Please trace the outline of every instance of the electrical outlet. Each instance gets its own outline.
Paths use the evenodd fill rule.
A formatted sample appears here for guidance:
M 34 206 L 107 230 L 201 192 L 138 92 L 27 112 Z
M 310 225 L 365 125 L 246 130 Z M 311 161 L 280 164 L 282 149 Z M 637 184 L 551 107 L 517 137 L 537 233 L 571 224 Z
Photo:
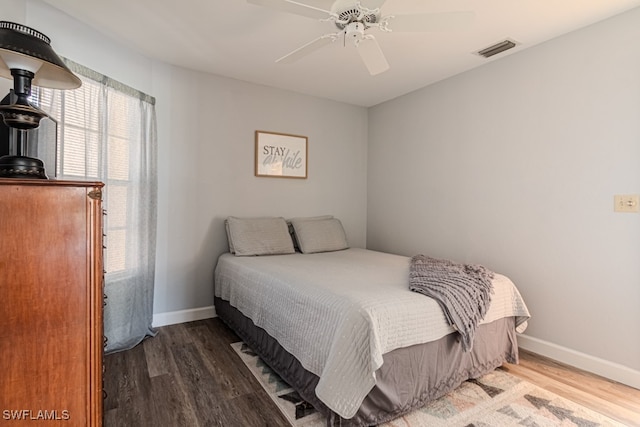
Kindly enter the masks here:
M 617 212 L 636 213 L 640 212 L 640 195 L 614 195 L 614 211 Z

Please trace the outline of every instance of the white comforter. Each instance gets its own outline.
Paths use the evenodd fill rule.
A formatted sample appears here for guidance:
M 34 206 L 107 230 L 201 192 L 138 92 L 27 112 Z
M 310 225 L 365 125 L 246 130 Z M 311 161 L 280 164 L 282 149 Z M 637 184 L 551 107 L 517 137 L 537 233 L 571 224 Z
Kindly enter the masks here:
M 320 377 L 316 390 L 317 396 L 333 411 L 345 418 L 353 417 L 365 397 L 376 383 L 375 371 L 383 364 L 382 355 L 397 348 L 436 340 L 455 331 L 446 321 L 443 311 L 434 300 L 409 290 L 408 277 L 410 258 L 361 249 L 353 249 L 308 255 L 298 254 L 256 257 L 236 257 L 228 253 L 221 256 L 215 271 L 215 295 L 226 300 L 272 336 L 308 370 Z M 482 323 L 488 323 L 503 317 L 515 316 L 519 332 L 525 330 L 529 312 L 517 289 L 507 277 L 496 274 L 491 306 Z

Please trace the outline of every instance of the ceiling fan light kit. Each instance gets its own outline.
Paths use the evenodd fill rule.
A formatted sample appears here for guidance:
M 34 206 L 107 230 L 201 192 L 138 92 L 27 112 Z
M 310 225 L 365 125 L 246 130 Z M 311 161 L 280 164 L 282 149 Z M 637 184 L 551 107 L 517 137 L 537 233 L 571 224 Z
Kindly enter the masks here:
M 246 0 L 250 3 L 327 22 L 333 22 L 340 31 L 323 35 L 278 59 L 277 63 L 292 63 L 331 43 L 340 38 L 353 41 L 364 64 L 372 76 L 382 73 L 390 68 L 385 56 L 376 39 L 372 34 L 368 34 L 369 29 L 376 28 L 383 32 L 417 32 L 436 31 L 461 28 L 470 25 L 474 16 L 473 12 L 458 12 L 430 13 L 382 16 L 380 9 L 386 0 L 366 0 L 367 7 L 357 0 L 338 0 L 334 2 L 331 10 L 325 10 L 306 3 L 302 0 Z
M 345 34 L 347 39 L 353 40 L 356 44 L 364 38 L 364 34 L 365 28 L 364 24 L 357 22 L 350 22 L 345 28 Z

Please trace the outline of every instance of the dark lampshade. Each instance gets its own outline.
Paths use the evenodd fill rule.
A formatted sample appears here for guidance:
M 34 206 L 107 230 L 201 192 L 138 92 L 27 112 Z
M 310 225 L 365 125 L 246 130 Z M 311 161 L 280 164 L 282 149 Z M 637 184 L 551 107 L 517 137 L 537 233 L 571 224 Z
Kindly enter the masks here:
M 8 105 L 0 105 L 0 114 L 7 127 L 15 129 L 15 155 L 11 155 L 0 157 L 0 177 L 13 178 L 32 178 L 47 179 L 43 162 L 38 159 L 26 156 L 27 150 L 27 131 L 38 127 L 42 118 L 48 116 L 45 112 L 30 104 L 28 99 L 31 93 L 31 85 L 57 89 L 74 89 L 81 86 L 81 80 L 71 72 L 61 59 L 52 49 L 49 38 L 38 31 L 24 25 L 6 21 L 0 21 L 0 76 L 14 80 L 14 87 L 11 95 L 16 100 Z
M 0 65 L 0 76 L 12 79 L 11 69 L 19 69 L 31 71 L 34 75 L 32 84 L 37 86 L 56 89 L 74 89 L 81 86 L 81 80 L 72 73 L 51 47 L 49 38 L 43 34 L 29 27 L 12 22 L 0 21 L 0 57 L 2 61 Z

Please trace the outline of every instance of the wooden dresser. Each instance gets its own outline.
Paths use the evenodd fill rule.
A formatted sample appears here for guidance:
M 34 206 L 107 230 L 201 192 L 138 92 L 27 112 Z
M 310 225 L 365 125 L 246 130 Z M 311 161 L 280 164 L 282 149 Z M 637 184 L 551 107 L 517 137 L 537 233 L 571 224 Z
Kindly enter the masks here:
M 103 268 L 101 183 L 41 180 L 0 179 L 0 426 L 64 426 L 69 427 L 102 426 L 103 396 Z

